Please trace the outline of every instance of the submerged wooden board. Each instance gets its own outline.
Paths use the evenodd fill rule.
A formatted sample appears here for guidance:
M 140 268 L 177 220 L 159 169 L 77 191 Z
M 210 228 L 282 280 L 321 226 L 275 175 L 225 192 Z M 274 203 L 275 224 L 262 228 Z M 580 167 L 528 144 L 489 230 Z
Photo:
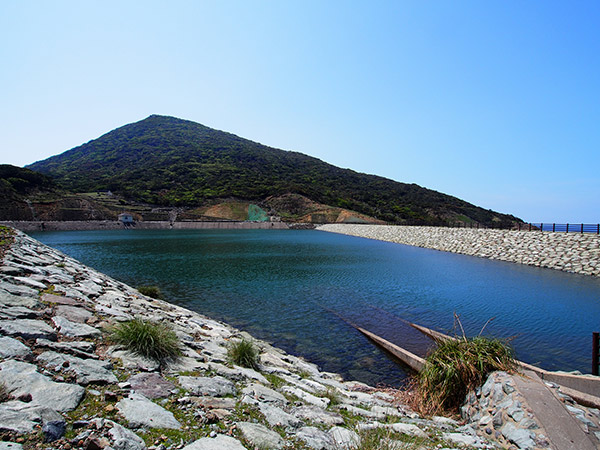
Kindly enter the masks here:
M 356 329 L 397 358 L 412 369 L 418 372 L 424 367 L 425 363 L 424 359 L 372 333 L 365 329 L 354 325 Z

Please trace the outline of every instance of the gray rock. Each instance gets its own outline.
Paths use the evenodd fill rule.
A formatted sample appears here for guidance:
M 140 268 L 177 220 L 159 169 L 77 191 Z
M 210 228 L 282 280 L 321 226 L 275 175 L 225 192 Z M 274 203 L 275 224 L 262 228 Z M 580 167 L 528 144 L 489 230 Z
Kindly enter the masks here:
M 17 443 L 4 441 L 0 441 L 0 450 L 22 450 L 23 448 L 21 444 Z
M 479 443 L 479 439 L 477 437 L 466 434 L 460 433 L 442 433 L 442 438 L 460 446 L 475 446 Z
M 242 390 L 242 393 L 249 397 L 251 399 L 259 402 L 272 403 L 280 405 L 286 405 L 288 402 L 284 396 L 278 392 L 270 388 L 263 386 L 259 384 L 253 383 Z
M 500 428 L 503 425 L 504 421 L 503 417 L 502 410 L 499 410 L 494 414 L 493 419 L 493 424 L 496 429 Z
M 171 391 L 175 388 L 174 384 L 155 373 L 140 373 L 133 376 L 128 380 L 134 390 L 139 393 L 150 399 L 169 397 Z
M 42 427 L 42 431 L 44 435 L 44 442 L 52 442 L 57 440 L 63 437 L 65 433 L 66 429 L 66 422 L 63 420 L 57 420 L 44 423 Z
M 332 437 L 335 444 L 335 449 L 346 450 L 351 450 L 356 448 L 360 443 L 360 439 L 359 435 L 355 432 L 346 428 L 340 427 L 334 427 L 329 430 L 329 433 Z
M 257 448 L 281 449 L 284 445 L 284 441 L 277 432 L 272 431 L 260 424 L 248 422 L 237 422 L 236 425 L 244 438 Z
M 182 376 L 178 378 L 181 386 L 192 394 L 219 397 L 229 395 L 235 395 L 237 391 L 234 384 L 229 380 L 221 376 L 211 377 L 200 377 Z
M 85 390 L 80 386 L 74 384 L 53 382 L 47 377 L 37 372 L 37 366 L 19 361 L 9 360 L 0 363 L 0 380 L 5 386 L 8 392 L 14 397 L 18 397 L 25 394 L 31 394 L 32 399 L 31 406 L 37 405 L 47 407 L 61 412 L 70 411 L 76 408 L 84 395 Z
M 216 362 L 225 362 L 227 359 L 227 349 L 223 346 L 218 343 L 223 341 L 221 340 L 205 340 L 200 343 L 202 354 L 206 355 L 211 361 Z
M 327 411 L 317 407 L 311 406 L 300 406 L 292 409 L 291 414 L 301 419 L 316 423 L 330 426 L 343 424 L 343 417 L 338 413 Z
M 20 276 L 17 276 L 12 279 L 31 288 L 40 290 L 46 289 L 47 286 L 43 283 L 32 279 L 32 278 Z
M 102 292 L 103 288 L 93 281 L 89 279 L 85 280 L 72 286 L 72 288 L 80 292 L 86 296 L 91 297 L 96 297 Z
M 401 423 L 395 423 L 390 426 L 395 432 L 406 435 L 415 437 L 426 438 L 427 434 L 417 426 L 413 424 Z
M 511 423 L 507 423 L 502 430 L 502 434 L 507 440 L 516 445 L 521 449 L 533 449 L 535 446 L 535 441 L 532 439 L 535 437 L 534 433 L 527 430 L 517 428 L 516 426 Z
M 220 434 L 213 438 L 207 437 L 202 438 L 184 447 L 183 450 L 248 450 L 239 441 L 231 437 Z
M 313 449 L 318 450 L 335 450 L 335 443 L 331 435 L 314 427 L 304 427 L 298 430 L 296 434 L 296 437 L 306 443 L 307 446 Z
M 256 371 L 252 369 L 235 366 L 232 369 L 222 364 L 216 363 L 209 364 L 210 369 L 214 370 L 217 374 L 225 377 L 232 380 L 241 381 L 247 379 L 257 381 L 268 386 L 269 382 L 263 375 Z
M 51 294 L 43 294 L 41 298 L 42 302 L 54 304 L 59 305 L 68 305 L 73 306 L 82 305 L 82 302 L 69 297 L 62 296 Z
M 302 421 L 295 416 L 286 412 L 280 408 L 276 406 L 266 403 L 258 402 L 258 407 L 260 411 L 265 417 L 265 418 L 270 425 L 275 426 L 292 427 L 294 428 L 302 426 Z
M 26 272 L 25 271 L 24 269 L 19 267 L 6 265 L 2 265 L 1 267 L 0 265 L 0 273 L 4 275 L 14 276 L 18 276 Z
M 7 337 L 0 337 L 0 358 L 7 358 L 22 357 L 31 354 L 31 350 L 25 345 L 19 341 L 13 338 Z
M 0 404 L 0 431 L 14 432 L 20 434 L 28 433 L 34 430 L 34 428 L 37 424 L 35 421 L 31 420 L 27 414 L 6 407 L 6 405 Z
M 0 404 L 0 430 L 11 431 L 21 434 L 26 433 L 31 431 L 42 422 L 61 421 L 65 419 L 53 409 L 46 407 L 30 403 L 26 403 L 19 401 L 11 401 Z
M 237 403 L 237 398 L 203 397 L 189 397 L 190 400 L 195 404 L 205 409 L 213 409 L 230 410 L 235 408 Z
M 29 308 L 21 306 L 4 307 L 0 312 L 0 319 L 35 319 L 41 315 L 41 311 L 35 311 Z
M 116 450 L 144 450 L 146 446 L 142 438 L 141 438 L 132 431 L 111 420 L 105 420 L 106 424 L 111 425 L 108 433 L 112 441 L 111 447 Z
M 9 293 L 17 296 L 30 297 L 36 297 L 38 294 L 38 290 L 26 286 L 20 285 L 15 284 L 7 282 L 0 282 L 0 290 L 5 291 Z
M 521 421 L 524 417 L 525 413 L 523 410 L 520 406 L 521 406 L 519 402 L 515 402 L 513 405 L 506 410 L 507 414 L 516 422 L 517 422 Z
M 52 351 L 48 351 L 38 355 L 37 360 L 44 363 L 45 365 L 58 371 L 71 372 L 75 374 L 78 383 L 85 385 L 92 383 L 115 383 L 119 381 L 110 369 L 112 369 L 112 364 L 108 361 L 103 361 L 92 359 L 85 359 Z
M 533 419 L 531 418 L 524 418 L 519 423 L 519 427 L 521 428 L 534 430 L 532 429 L 538 429 L 539 427 L 538 423 Z
M 56 316 L 52 318 L 52 320 L 60 334 L 70 337 L 80 338 L 89 337 L 97 337 L 101 336 L 100 330 L 91 326 L 81 323 L 73 322 L 64 317 L 60 316 Z
M 73 322 L 84 323 L 94 315 L 86 309 L 82 307 L 65 305 L 59 305 L 56 309 L 56 315 L 64 317 Z
M 41 306 L 41 304 L 35 296 L 28 296 L 23 294 L 15 295 L 5 290 L 0 290 L 0 304 L 1 304 L 7 307 L 19 307 L 33 308 Z M 4 285 L 0 282 L 0 286 Z M 32 294 L 36 296 L 36 293 Z
M 108 356 L 120 359 L 125 369 L 130 369 L 135 370 L 137 369 L 149 372 L 157 371 L 160 367 L 160 363 L 154 360 L 138 355 L 126 350 L 119 350 L 114 347 L 107 351 Z
M 43 339 L 36 339 L 36 347 L 44 347 L 59 351 L 65 353 L 72 353 L 78 356 L 82 354 L 88 354 L 84 357 L 92 357 L 92 354 L 95 348 L 95 343 L 88 341 L 80 341 L 60 342 L 56 342 Z
M 41 320 L 25 319 L 18 319 L 14 320 L 0 320 L 0 330 L 3 334 L 11 336 L 18 336 L 27 339 L 35 339 L 40 338 L 52 340 L 56 340 L 56 334 L 53 328 Z
M 320 408 L 326 408 L 330 402 L 330 398 L 324 398 L 318 397 L 307 392 L 302 389 L 294 387 L 288 386 L 284 386 L 281 390 L 286 393 L 294 395 L 299 398 L 305 402 L 313 405 Z
M 136 427 L 140 426 L 154 428 L 181 429 L 181 424 L 175 418 L 171 412 L 152 402 L 142 395 L 133 393 L 126 399 L 122 399 L 115 405 L 119 411 L 132 426 Z

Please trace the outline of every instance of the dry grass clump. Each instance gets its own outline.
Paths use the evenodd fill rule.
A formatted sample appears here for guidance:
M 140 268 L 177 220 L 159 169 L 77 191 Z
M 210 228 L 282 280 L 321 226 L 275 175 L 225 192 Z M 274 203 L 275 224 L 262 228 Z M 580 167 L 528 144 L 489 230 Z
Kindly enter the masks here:
M 180 342 L 174 331 L 167 324 L 157 323 L 137 318 L 130 321 L 123 322 L 116 325 L 110 330 L 110 340 L 115 343 L 122 346 L 136 354 L 155 360 L 161 363 L 166 363 L 176 360 L 181 354 Z
M 426 365 L 418 375 L 416 381 L 416 406 L 432 414 L 436 413 L 442 410 L 450 411 L 458 409 L 469 391 L 482 385 L 488 374 L 498 370 L 510 372 L 514 372 L 516 365 L 512 348 L 502 340 L 478 336 L 473 338 L 463 338 L 439 342 L 437 348 L 428 355 Z

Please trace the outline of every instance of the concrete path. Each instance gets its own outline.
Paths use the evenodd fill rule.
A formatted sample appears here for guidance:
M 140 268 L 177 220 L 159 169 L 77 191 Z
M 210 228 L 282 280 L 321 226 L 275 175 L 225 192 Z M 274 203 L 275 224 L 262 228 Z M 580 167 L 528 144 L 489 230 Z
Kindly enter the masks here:
M 534 414 L 546 431 L 553 450 L 598 450 L 598 446 L 593 442 L 563 405 L 545 385 L 534 371 L 525 371 L 525 377 L 515 376 L 513 378 L 519 390 L 526 399 Z

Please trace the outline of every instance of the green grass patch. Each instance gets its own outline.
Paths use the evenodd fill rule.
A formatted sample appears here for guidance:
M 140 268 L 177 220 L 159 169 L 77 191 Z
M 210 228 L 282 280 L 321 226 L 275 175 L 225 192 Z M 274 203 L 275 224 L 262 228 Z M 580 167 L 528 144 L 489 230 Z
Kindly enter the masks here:
M 168 325 L 149 321 L 141 319 L 134 319 L 130 321 L 119 323 L 110 329 L 109 339 L 116 344 L 120 345 L 136 354 L 155 360 L 162 364 L 174 361 L 181 355 L 181 349 L 179 340 L 175 333 Z
M 141 286 L 137 287 L 137 290 L 142 294 L 149 297 L 156 299 L 163 299 L 162 293 L 159 287 L 158 286 L 150 285 L 143 285 L 145 286 Z
M 273 389 L 277 389 L 282 386 L 286 384 L 285 380 L 278 376 L 274 374 L 268 373 L 264 373 L 266 374 L 263 374 L 270 384 Z
M 227 352 L 228 358 L 232 363 L 243 367 L 251 368 L 258 371 L 259 357 L 259 350 L 251 341 L 243 339 L 240 341 L 236 341 L 229 344 Z
M 489 373 L 498 370 L 514 372 L 516 365 L 512 348 L 504 341 L 479 336 L 474 338 L 461 338 L 439 342 L 437 348 L 428 355 L 424 369 L 417 376 L 417 391 L 427 410 L 433 415 L 442 410 L 455 411 L 461 404 L 469 391 L 481 385 Z
M 316 394 L 319 397 L 326 398 L 330 400 L 329 406 L 333 406 L 337 405 L 341 403 L 340 395 L 336 389 L 330 386 L 328 386 L 325 391 L 321 391 Z

